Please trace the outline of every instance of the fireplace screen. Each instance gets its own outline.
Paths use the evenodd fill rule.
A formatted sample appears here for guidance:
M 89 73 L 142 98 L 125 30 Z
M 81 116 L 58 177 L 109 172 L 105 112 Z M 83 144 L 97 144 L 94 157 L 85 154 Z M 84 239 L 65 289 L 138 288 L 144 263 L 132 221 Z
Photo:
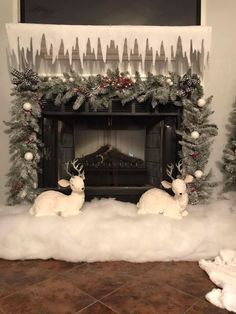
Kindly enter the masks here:
M 119 116 L 99 116 L 55 117 L 45 117 L 43 122 L 45 150 L 43 183 L 43 187 L 56 187 L 59 179 L 67 176 L 65 169 L 65 162 L 69 161 L 76 158 L 84 165 L 85 173 L 85 183 L 87 191 L 91 190 L 95 191 L 99 190 L 102 195 L 115 189 L 126 191 L 133 189 L 140 192 L 153 186 L 160 186 L 160 182 L 165 176 L 166 165 L 176 161 L 177 151 L 177 139 L 176 132 L 177 116 Z M 103 188 L 106 193 L 101 193 Z

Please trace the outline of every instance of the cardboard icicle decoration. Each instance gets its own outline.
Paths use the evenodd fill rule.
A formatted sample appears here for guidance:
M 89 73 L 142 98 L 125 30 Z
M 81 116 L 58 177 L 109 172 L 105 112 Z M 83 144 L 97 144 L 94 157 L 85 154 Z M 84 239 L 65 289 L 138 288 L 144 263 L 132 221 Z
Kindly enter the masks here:
M 23 70 L 26 64 L 40 75 L 58 75 L 71 69 L 80 74 L 87 75 L 101 73 L 105 73 L 108 68 L 113 69 L 119 68 L 122 71 L 128 71 L 132 74 L 138 71 L 145 76 L 148 72 L 165 74 L 172 71 L 182 74 L 186 72 L 188 68 L 192 68 L 193 72 L 197 73 L 202 76 L 204 69 L 207 64 L 209 56 L 211 41 L 211 27 L 193 26 L 172 27 L 154 26 L 110 26 L 58 25 L 36 24 L 6 24 L 9 43 L 9 60 L 10 66 Z

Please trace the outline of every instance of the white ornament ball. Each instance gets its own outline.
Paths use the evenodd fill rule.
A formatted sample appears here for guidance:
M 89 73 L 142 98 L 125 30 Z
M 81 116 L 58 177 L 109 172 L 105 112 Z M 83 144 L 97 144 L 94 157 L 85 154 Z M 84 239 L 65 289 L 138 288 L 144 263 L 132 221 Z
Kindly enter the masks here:
M 204 98 L 200 98 L 198 101 L 198 103 L 197 103 L 199 107 L 203 107 L 206 103 L 206 100 Z
M 70 77 L 69 80 L 70 82 L 74 82 L 74 78 Z
M 24 158 L 26 161 L 30 161 L 33 160 L 33 156 L 34 157 L 32 153 L 30 152 L 26 152 L 24 156 Z
M 66 82 L 66 78 L 64 76 L 62 79 L 62 82 Z
M 197 170 L 194 172 L 194 176 L 197 178 L 201 178 L 203 176 L 203 172 L 201 170 Z
M 32 105 L 28 102 L 27 102 L 23 104 L 23 109 L 26 111 L 30 111 L 32 109 Z
M 191 133 L 191 137 L 194 139 L 198 139 L 200 135 L 197 131 L 194 131 Z
M 50 77 L 48 77 L 48 81 L 52 81 L 52 78 Z
M 169 77 L 166 81 L 166 83 L 170 86 L 174 85 L 173 84 L 173 82 Z
M 25 197 L 27 194 L 25 190 L 23 190 L 20 194 L 20 195 L 22 199 L 25 198 Z

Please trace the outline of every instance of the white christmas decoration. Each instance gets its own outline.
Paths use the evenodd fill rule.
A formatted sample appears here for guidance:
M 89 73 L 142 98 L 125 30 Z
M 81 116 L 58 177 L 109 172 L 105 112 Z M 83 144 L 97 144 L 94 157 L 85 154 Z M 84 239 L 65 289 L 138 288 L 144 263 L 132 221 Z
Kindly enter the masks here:
M 32 153 L 30 152 L 26 152 L 24 155 L 24 159 L 27 161 L 32 161 L 34 157 Z
M 27 194 L 25 190 L 23 190 L 20 194 L 20 195 L 22 199 L 25 198 L 25 197 Z
M 74 78 L 70 77 L 69 80 L 70 82 L 74 82 Z
M 186 185 L 187 183 L 191 183 L 193 181 L 193 177 L 191 175 L 187 175 L 185 179 L 174 179 L 172 176 L 173 167 L 171 165 L 170 168 L 167 172 L 172 179 L 172 183 L 166 181 L 162 181 L 161 184 L 167 189 L 171 188 L 175 195 L 174 198 L 166 192 L 160 189 L 156 188 L 151 189 L 145 192 L 141 197 L 137 205 L 138 209 L 138 214 L 163 214 L 163 215 L 173 219 L 183 219 L 181 218 L 188 215 L 186 208 L 188 204 L 188 197 Z
M 201 260 L 199 261 L 199 265 L 202 269 L 206 271 L 211 281 L 222 289 L 218 289 L 214 288 L 213 290 L 206 294 L 206 299 L 214 305 L 221 308 L 225 308 L 226 310 L 231 311 L 236 313 L 236 250 L 225 249 L 220 251 L 218 256 L 213 261 Z
M 188 206 L 189 215 L 184 219 L 177 221 L 161 215 L 137 215 L 136 205 L 126 202 L 120 202 L 113 199 L 94 199 L 93 201 L 84 203 L 81 214 L 72 217 L 48 216 L 37 218 L 29 214 L 29 205 L 25 204 L 10 206 L 0 205 L 0 258 L 13 260 L 36 259 L 58 259 L 73 262 L 88 261 L 86 262 L 123 260 L 133 262 L 162 261 L 198 261 L 203 258 L 208 259 L 215 257 L 221 249 L 228 247 L 236 251 L 236 214 L 231 211 L 231 200 L 218 200 L 209 204 Z
M 166 81 L 166 83 L 170 86 L 174 85 L 173 84 L 173 82 L 169 77 Z
M 194 139 L 198 139 L 200 135 L 199 132 L 195 131 L 191 132 L 191 137 Z
M 194 176 L 197 178 L 201 178 L 203 176 L 203 172 L 201 170 L 197 170 L 194 172 Z
M 25 111 L 29 111 L 33 108 L 32 107 L 31 103 L 27 102 L 23 104 L 23 108 Z
M 96 59 L 99 51 L 101 54 L 104 62 L 106 63 L 107 49 L 113 40 L 118 50 L 118 58 L 121 64 L 124 51 L 127 51 L 129 61 L 136 42 L 142 59 L 142 67 L 143 69 L 147 46 L 153 51 L 153 56 L 160 53 L 161 46 L 164 46 L 166 60 L 171 60 L 171 53 L 175 52 L 179 38 L 181 39 L 183 54 L 186 55 L 189 64 L 191 64 L 191 54 L 194 50 L 203 56 L 201 67 L 203 69 L 207 62 L 211 44 L 211 27 L 201 26 L 183 26 L 179 27 L 153 26 L 126 26 L 128 25 L 112 26 L 98 25 L 94 26 L 84 25 L 54 25 L 21 23 L 23 24 L 6 24 L 9 43 L 9 51 L 14 54 L 19 64 L 19 58 L 18 51 L 29 51 L 32 55 L 33 65 L 35 65 L 36 55 L 40 52 L 42 37 L 44 35 L 48 47 L 52 46 L 52 63 L 58 58 L 61 42 L 63 39 L 64 51 L 68 53 L 70 65 L 72 65 L 72 55 L 76 45 L 76 40 L 78 43 L 78 53 L 83 67 L 83 59 L 87 51 L 88 39 L 92 50 L 94 50 Z M 169 69 L 166 71 L 171 70 L 171 62 L 169 62 Z M 153 67 L 155 64 L 155 58 L 153 58 Z M 33 50 L 31 49 L 32 44 Z
M 206 104 L 206 100 L 204 98 L 200 98 L 197 103 L 199 107 L 202 107 Z
M 66 78 L 64 77 L 60 80 L 62 80 L 62 82 L 66 82 Z
M 76 160 L 71 162 L 73 167 L 78 173 L 78 175 L 72 175 L 69 171 L 69 163 L 67 163 L 67 173 L 71 175 L 70 181 L 63 179 L 59 180 L 58 184 L 63 187 L 68 187 L 69 185 L 73 192 L 69 196 L 57 191 L 47 191 L 40 194 L 35 200 L 34 204 L 30 210 L 30 214 L 38 217 L 43 216 L 51 216 L 56 215 L 64 217 L 78 215 L 84 203 L 85 198 L 84 189 L 84 179 L 85 179 L 81 164 L 76 164 Z

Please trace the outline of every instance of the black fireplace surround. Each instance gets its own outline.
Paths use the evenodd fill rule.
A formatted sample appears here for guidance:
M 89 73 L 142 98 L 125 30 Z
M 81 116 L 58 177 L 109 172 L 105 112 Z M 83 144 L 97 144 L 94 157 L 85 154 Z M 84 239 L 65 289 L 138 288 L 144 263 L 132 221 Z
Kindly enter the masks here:
M 152 187 L 160 187 L 160 182 L 166 178 L 166 165 L 178 162 L 178 151 L 180 150 L 179 139 L 175 129 L 180 129 L 182 112 L 180 108 L 172 104 L 162 105 L 153 110 L 150 104 L 131 103 L 123 106 L 120 101 L 114 100 L 108 108 L 102 107 L 95 111 L 87 104 L 83 105 L 78 111 L 74 111 L 71 104 L 63 105 L 58 107 L 48 103 L 43 110 L 41 124 L 44 151 L 42 161 L 42 172 L 39 177 L 39 187 L 43 189 L 58 189 L 57 181 L 63 177 L 67 177 L 65 170 L 65 163 L 77 157 L 84 166 L 85 172 L 85 187 L 86 201 L 96 197 L 112 197 L 124 201 L 137 202 L 142 193 Z M 115 134 L 119 137 L 118 143 L 106 142 L 106 138 L 111 138 Z M 135 145 L 137 145 L 142 157 L 134 155 Z M 76 145 L 81 142 L 86 143 L 80 148 L 79 157 L 77 153 L 78 149 Z M 119 147 L 119 141 L 124 141 L 129 137 L 128 143 Z M 91 142 L 94 150 L 89 149 Z M 126 144 L 126 152 L 122 151 Z M 82 150 L 86 146 L 86 153 Z M 61 189 L 66 193 L 70 191 Z M 102 140 L 102 144 L 96 143 Z M 134 140 L 131 138 L 135 134 Z M 138 134 L 142 135 L 140 139 Z

